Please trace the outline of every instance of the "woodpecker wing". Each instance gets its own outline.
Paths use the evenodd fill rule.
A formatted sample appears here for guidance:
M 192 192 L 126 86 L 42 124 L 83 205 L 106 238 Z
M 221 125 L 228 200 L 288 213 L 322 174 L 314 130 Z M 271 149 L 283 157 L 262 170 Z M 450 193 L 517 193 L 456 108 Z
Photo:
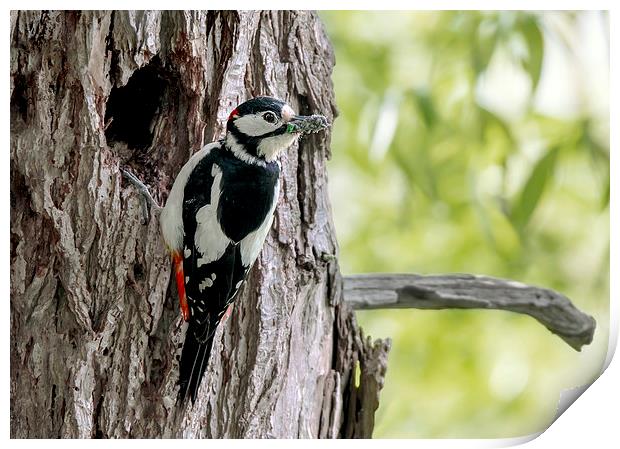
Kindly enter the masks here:
M 184 245 L 183 253 L 186 290 L 192 320 L 201 325 L 208 325 L 207 315 L 220 315 L 234 298 L 248 271 L 258 256 L 271 225 L 279 191 L 279 165 L 275 163 L 262 166 L 253 165 L 238 159 L 229 151 L 214 147 L 195 167 L 188 179 L 184 190 L 183 213 Z
M 183 206 L 183 226 L 184 230 L 183 261 L 186 293 L 190 311 L 190 328 L 199 340 L 207 339 L 211 325 L 212 316 L 220 313 L 230 291 L 236 258 L 236 251 L 232 242 L 225 234 L 219 222 L 217 214 L 222 189 L 222 175 L 221 164 L 217 163 L 219 159 L 219 151 L 213 151 L 199 162 L 189 177 L 186 185 Z

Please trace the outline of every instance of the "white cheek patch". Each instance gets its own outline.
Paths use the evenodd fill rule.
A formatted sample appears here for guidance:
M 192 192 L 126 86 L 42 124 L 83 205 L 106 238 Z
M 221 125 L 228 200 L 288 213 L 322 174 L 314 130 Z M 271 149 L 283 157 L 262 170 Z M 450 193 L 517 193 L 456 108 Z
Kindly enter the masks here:
M 271 162 L 276 159 L 278 155 L 292 144 L 298 138 L 298 134 L 286 133 L 284 134 L 262 139 L 257 148 L 258 150 L 258 154 L 264 157 L 267 162 Z
M 281 124 L 277 121 L 273 124 L 267 123 L 261 115 L 253 114 L 241 117 L 235 120 L 234 123 L 241 133 L 250 136 L 259 136 L 274 131 Z

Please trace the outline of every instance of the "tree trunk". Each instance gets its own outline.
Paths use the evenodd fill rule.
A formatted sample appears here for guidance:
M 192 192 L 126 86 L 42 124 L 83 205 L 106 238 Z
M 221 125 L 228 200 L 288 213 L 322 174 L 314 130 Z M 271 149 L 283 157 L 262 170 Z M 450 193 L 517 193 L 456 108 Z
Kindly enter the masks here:
M 390 343 L 364 339 L 342 297 L 335 237 L 328 198 L 325 162 L 329 155 L 329 133 L 307 137 L 284 155 L 282 189 L 272 231 L 230 318 L 217 331 L 212 356 L 195 405 L 182 408 L 175 405 L 179 356 L 184 333 L 168 255 L 161 238 L 156 214 L 142 224 L 141 198 L 134 188 L 121 180 L 120 167 L 128 168 L 150 186 L 155 198 L 162 202 L 182 164 L 201 146 L 221 136 L 227 115 L 238 102 L 264 93 L 285 99 L 301 113 L 322 113 L 332 121 L 335 109 L 330 76 L 335 58 L 317 15 L 307 12 L 12 12 L 11 19 L 11 437 L 370 437 Z

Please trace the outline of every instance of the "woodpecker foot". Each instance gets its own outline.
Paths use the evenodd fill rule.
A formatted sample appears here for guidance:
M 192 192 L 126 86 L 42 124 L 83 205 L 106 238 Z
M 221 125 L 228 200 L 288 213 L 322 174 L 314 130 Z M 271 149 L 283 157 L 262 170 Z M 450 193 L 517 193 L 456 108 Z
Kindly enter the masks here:
M 120 168 L 123 175 L 129 182 L 133 184 L 142 195 L 143 220 L 143 224 L 147 224 L 149 217 L 149 207 L 153 207 L 156 211 L 160 211 L 162 208 L 153 198 L 150 193 L 146 185 L 141 181 L 133 174 L 127 170 Z

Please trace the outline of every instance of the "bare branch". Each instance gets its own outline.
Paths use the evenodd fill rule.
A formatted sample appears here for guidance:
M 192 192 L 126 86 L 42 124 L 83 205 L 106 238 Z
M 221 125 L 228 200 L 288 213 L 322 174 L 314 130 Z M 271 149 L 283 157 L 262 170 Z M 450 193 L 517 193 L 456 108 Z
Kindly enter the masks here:
M 356 309 L 405 308 L 432 309 L 445 309 L 449 308 L 470 309 L 475 308 L 505 310 L 530 315 L 575 349 L 580 350 L 583 345 L 591 343 L 596 325 L 595 320 L 575 307 L 567 297 L 552 290 L 528 285 L 513 281 L 483 276 L 464 274 L 432 275 L 426 276 L 411 274 L 368 274 L 348 276 L 344 277 L 344 300 Z
M 121 168 L 121 171 L 123 175 L 129 182 L 135 186 L 142 196 L 143 218 L 143 224 L 147 224 L 149 217 L 149 207 L 152 207 L 156 212 L 160 212 L 162 208 L 155 200 L 150 193 L 147 186 L 141 181 L 132 173 L 126 170 Z

